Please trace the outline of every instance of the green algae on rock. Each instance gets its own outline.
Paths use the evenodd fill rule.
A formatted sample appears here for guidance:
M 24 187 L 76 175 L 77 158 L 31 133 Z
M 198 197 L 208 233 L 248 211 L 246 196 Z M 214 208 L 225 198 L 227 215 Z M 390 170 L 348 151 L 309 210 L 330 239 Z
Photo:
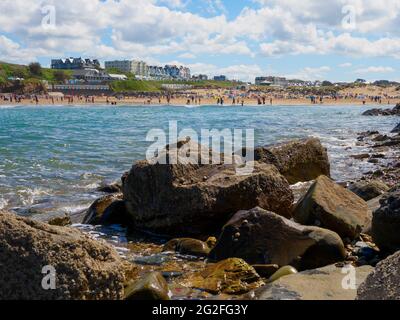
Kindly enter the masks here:
M 191 276 L 183 282 L 186 286 L 203 290 L 215 294 L 219 294 L 223 293 L 233 295 L 242 294 L 259 287 L 264 284 L 260 277 L 257 273 L 254 268 L 247 264 L 243 259 L 231 258 L 215 264 L 211 264 L 206 267 L 204 271 L 195 274 Z

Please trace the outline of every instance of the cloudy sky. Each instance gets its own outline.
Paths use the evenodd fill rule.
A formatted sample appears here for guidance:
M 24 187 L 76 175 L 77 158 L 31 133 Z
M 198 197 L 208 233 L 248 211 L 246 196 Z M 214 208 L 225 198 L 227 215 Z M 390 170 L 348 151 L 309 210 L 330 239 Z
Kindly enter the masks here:
M 49 67 L 51 58 L 74 56 L 105 59 L 143 59 L 153 64 L 177 63 L 191 67 L 192 73 L 225 74 L 231 78 L 254 81 L 254 76 L 267 75 L 278 75 L 304 79 L 326 79 L 334 81 L 347 81 L 362 78 L 369 80 L 384 79 L 400 80 L 400 0 L 182 0 L 0 0 L 0 60 L 19 63 L 28 63 L 36 60 Z

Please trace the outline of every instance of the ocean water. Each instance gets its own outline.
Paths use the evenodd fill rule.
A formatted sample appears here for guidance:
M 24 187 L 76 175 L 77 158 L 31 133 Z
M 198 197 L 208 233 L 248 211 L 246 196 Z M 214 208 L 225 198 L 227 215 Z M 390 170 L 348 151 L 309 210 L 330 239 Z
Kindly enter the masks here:
M 357 133 L 368 130 L 377 130 L 387 134 L 399 121 L 394 117 L 364 117 L 360 114 L 368 108 L 347 106 L 233 107 L 202 106 L 198 108 L 161 106 L 152 107 L 106 106 L 74 107 L 0 107 L 0 208 L 11 209 L 22 215 L 50 215 L 62 213 L 73 213 L 87 208 L 95 198 L 101 196 L 95 189 L 104 182 L 111 182 L 119 179 L 123 172 L 128 171 L 136 160 L 144 159 L 146 151 L 151 144 L 145 140 L 149 129 L 168 129 L 169 121 L 178 121 L 179 130 L 191 127 L 198 132 L 202 129 L 255 129 L 256 145 L 266 145 L 309 136 L 319 137 L 328 149 L 332 165 L 332 173 L 335 180 L 344 181 L 359 177 L 363 172 L 370 171 L 374 165 L 350 159 L 349 155 L 365 152 L 364 147 L 356 145 Z

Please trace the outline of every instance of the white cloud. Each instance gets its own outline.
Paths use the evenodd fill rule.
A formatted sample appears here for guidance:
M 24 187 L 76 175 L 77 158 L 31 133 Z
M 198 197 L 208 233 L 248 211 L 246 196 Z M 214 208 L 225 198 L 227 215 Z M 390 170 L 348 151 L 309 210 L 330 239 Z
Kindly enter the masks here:
M 395 71 L 395 69 L 391 67 L 377 66 L 369 66 L 371 67 L 364 68 L 360 68 L 354 71 L 355 73 L 360 74 L 379 73 L 390 73 Z
M 346 62 L 348 63 L 344 63 L 337 65 L 341 68 L 348 68 L 352 67 L 352 63 Z
M 320 67 L 306 67 L 298 71 L 297 73 L 293 74 L 286 75 L 287 78 L 294 79 L 306 80 L 310 81 L 315 80 L 324 80 L 327 74 L 332 69 L 328 66 L 322 66 Z
M 75 53 L 91 57 L 108 58 L 151 58 L 166 55 L 175 55 L 180 58 L 209 57 L 224 55 L 232 55 L 252 58 L 259 54 L 267 56 L 314 54 L 326 55 L 331 54 L 353 57 L 385 57 L 400 58 L 400 0 L 337 0 L 327 1 L 305 0 L 300 1 L 286 0 L 253 0 L 260 5 L 256 7 L 245 7 L 234 19 L 228 19 L 223 3 L 218 0 L 208 0 L 207 5 L 215 11 L 212 17 L 205 17 L 198 13 L 189 12 L 188 0 L 109 0 L 105 1 L 93 0 L 72 0 L 66 1 L 48 0 L 45 4 L 54 4 L 57 15 L 57 27 L 53 30 L 46 30 L 41 25 L 42 15 L 41 10 L 42 0 L 31 0 L 28 5 L 26 0 L 0 0 L 0 7 L 0 19 L 0 34 L 12 42 L 0 49 L 2 59 L 25 62 L 41 57 L 45 57 L 56 54 L 60 56 Z M 349 4 L 353 5 L 357 12 L 356 29 L 351 32 L 343 30 L 341 23 L 343 18 L 342 7 Z M 18 50 L 5 49 L 17 44 Z M 252 63 L 235 62 L 239 65 L 252 65 Z

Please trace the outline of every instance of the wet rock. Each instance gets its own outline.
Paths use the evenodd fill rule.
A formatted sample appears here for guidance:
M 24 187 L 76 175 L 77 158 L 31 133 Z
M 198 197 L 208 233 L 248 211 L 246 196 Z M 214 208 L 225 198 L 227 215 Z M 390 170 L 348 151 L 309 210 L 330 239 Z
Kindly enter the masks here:
M 292 265 L 302 270 L 328 265 L 345 259 L 345 251 L 343 243 L 339 236 L 335 233 L 331 231 L 315 227 L 306 227 L 258 207 L 248 211 L 239 211 L 224 227 L 222 233 L 216 246 L 211 252 L 209 257 L 216 260 L 220 260 L 232 257 L 242 258 L 249 263 L 254 264 L 276 264 L 280 266 Z
M 357 160 L 361 160 L 368 159 L 370 157 L 369 154 L 360 154 L 356 155 L 351 155 L 350 157 Z
M 400 300 L 400 252 L 398 252 L 382 261 L 377 265 L 375 269 L 362 284 L 358 290 L 357 300 Z
M 253 265 L 253 267 L 260 276 L 264 278 L 268 279 L 280 269 L 278 265 L 274 264 L 255 264 L 257 265 Z
M 398 104 L 392 109 L 374 109 L 368 110 L 362 114 L 365 116 L 387 116 L 400 115 L 400 104 Z
M 384 195 L 380 201 L 380 208 L 373 213 L 372 228 L 372 234 L 375 242 L 381 250 L 387 253 L 393 253 L 400 249 L 400 185 L 391 189 L 388 193 Z
M 196 256 L 203 257 L 207 257 L 211 249 L 207 243 L 196 239 L 186 238 L 180 238 L 178 239 L 174 239 L 170 241 L 163 247 L 163 251 L 174 251 L 183 254 Z
M 311 225 L 315 225 L 332 230 L 339 234 L 343 238 L 354 239 L 359 236 L 364 227 L 368 225 L 370 221 L 370 214 L 368 206 L 366 202 L 352 192 L 340 186 L 327 177 L 321 175 L 312 186 L 304 198 L 300 201 L 295 209 L 294 214 L 295 221 L 302 224 Z
M 115 183 L 108 184 L 104 184 L 100 186 L 97 190 L 97 191 L 105 193 L 113 194 L 122 192 L 122 183 L 120 182 L 113 182 Z
M 53 218 L 47 222 L 49 223 L 47 224 L 54 226 L 59 226 L 64 227 L 72 224 L 71 218 L 68 216 L 65 216 L 61 217 L 57 217 Z
M 214 237 L 209 237 L 206 241 L 206 245 L 207 243 L 208 247 L 212 249 L 213 248 L 214 248 L 217 242 L 217 239 Z
M 278 280 L 248 294 L 244 298 L 249 298 L 257 300 L 343 300 L 355 300 L 358 286 L 362 283 L 373 270 L 371 266 L 366 266 L 355 269 L 354 274 L 356 278 L 355 288 L 343 286 L 346 275 L 349 275 L 349 269 L 345 269 L 333 265 L 322 268 L 303 272 L 283 277 Z M 341 273 L 344 269 L 345 273 Z
M 297 274 L 298 272 L 294 267 L 290 266 L 285 266 L 281 268 L 269 278 L 268 282 L 273 282 L 278 280 L 283 277 L 294 274 Z
M 99 224 L 102 225 L 121 225 L 125 227 L 134 227 L 133 221 L 126 208 L 125 200 L 116 200 L 109 205 L 106 209 L 100 219 Z
M 134 165 L 124 183 L 123 187 L 127 208 L 136 226 L 160 234 L 185 236 L 202 235 L 217 232 L 230 217 L 235 212 L 241 209 L 249 209 L 255 206 L 259 206 L 289 217 L 292 211 L 293 195 L 287 181 L 274 166 L 255 162 L 253 171 L 245 175 L 238 174 L 241 166 L 223 164 L 219 165 L 205 165 L 189 164 L 201 157 L 210 156 L 210 150 L 191 141 L 186 141 L 174 146 L 168 146 L 157 158 L 150 161 L 141 161 Z M 175 151 L 180 157 L 176 160 L 179 164 L 158 164 L 165 157 L 174 162 Z M 186 155 L 192 155 L 189 161 Z M 209 178 L 204 182 L 204 175 Z
M 104 196 L 96 200 L 87 211 L 85 216 L 82 222 L 84 224 L 98 225 L 101 224 L 102 217 L 106 210 L 112 204 L 116 201 L 122 200 L 124 195 L 120 194 L 113 195 L 115 194 L 111 195 Z
M 300 182 L 304 182 L 313 180 L 319 176 L 322 175 L 330 176 L 330 164 L 326 148 L 323 147 L 319 139 L 315 138 L 308 138 L 310 139 L 292 141 L 278 145 L 263 147 L 255 149 L 255 160 L 266 163 L 275 165 L 282 174 L 286 177 L 290 184 L 294 184 Z
M 105 243 L 93 240 L 76 229 L 63 227 L 57 227 L 19 217 L 9 213 L 0 212 L 0 300 L 114 300 L 123 298 L 125 275 L 125 267 L 117 252 Z M 43 290 L 42 281 L 45 275 L 41 272 L 45 266 L 52 266 L 56 273 L 56 290 Z M 46 269 L 46 274 L 49 275 L 51 269 Z
M 390 138 L 386 135 L 378 134 L 380 135 L 378 135 L 371 140 L 377 142 L 385 141 L 389 139 Z
M 205 270 L 194 275 L 186 281 L 186 285 L 193 288 L 201 289 L 213 294 L 219 294 L 223 293 L 232 295 L 239 294 L 243 294 L 251 290 L 258 288 L 264 284 L 260 277 L 257 273 L 254 268 L 241 259 L 231 258 L 212 265 L 207 266 Z
M 395 136 L 390 138 L 386 141 L 380 144 L 375 145 L 373 146 L 374 148 L 387 146 L 388 147 L 396 147 L 400 145 L 400 136 Z
M 400 133 L 400 123 L 390 132 L 393 133 Z
M 361 198 L 366 201 L 368 201 L 375 198 L 380 196 L 389 190 L 389 188 L 386 184 L 381 181 L 377 180 L 373 180 L 369 181 L 362 181 L 351 183 L 349 186 L 349 190 L 353 192 Z
M 145 276 L 141 279 L 134 283 L 128 286 L 125 290 L 125 300 L 136 300 L 157 301 L 161 301 L 170 300 L 169 294 L 169 290 L 168 285 L 161 273 L 157 272 L 153 272 Z

